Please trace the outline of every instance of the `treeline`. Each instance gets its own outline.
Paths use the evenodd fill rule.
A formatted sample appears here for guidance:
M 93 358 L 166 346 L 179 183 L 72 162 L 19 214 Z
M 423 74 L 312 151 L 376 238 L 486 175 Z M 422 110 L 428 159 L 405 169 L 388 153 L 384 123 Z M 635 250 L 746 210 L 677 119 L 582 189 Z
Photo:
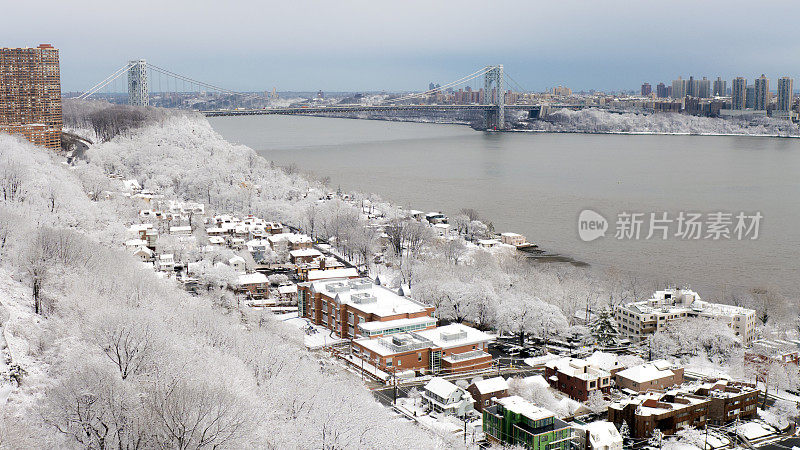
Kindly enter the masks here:
M 63 120 L 65 127 L 92 130 L 100 141 L 106 142 L 119 135 L 124 135 L 133 130 L 155 123 L 160 123 L 166 118 L 180 115 L 191 114 L 184 111 L 170 110 L 165 108 L 141 107 L 113 104 L 103 101 L 92 101 L 72 99 L 63 99 L 62 104 Z

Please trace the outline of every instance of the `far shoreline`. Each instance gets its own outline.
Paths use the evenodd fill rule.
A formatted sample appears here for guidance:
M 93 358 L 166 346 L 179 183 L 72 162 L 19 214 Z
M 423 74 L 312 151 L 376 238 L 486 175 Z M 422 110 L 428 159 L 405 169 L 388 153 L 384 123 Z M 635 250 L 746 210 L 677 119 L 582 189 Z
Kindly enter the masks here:
M 455 125 L 471 127 L 477 132 L 494 133 L 531 133 L 564 134 L 609 135 L 634 136 L 686 136 L 709 137 L 737 137 L 760 138 L 778 138 L 799 139 L 800 135 L 762 134 L 732 133 L 711 133 L 677 132 L 635 131 L 599 131 L 577 130 L 547 130 L 516 128 L 504 130 L 488 130 L 476 129 L 471 123 L 461 120 L 444 121 L 422 120 L 411 118 L 364 117 L 341 116 L 317 114 L 294 114 L 298 117 L 309 117 L 376 121 L 441 125 Z

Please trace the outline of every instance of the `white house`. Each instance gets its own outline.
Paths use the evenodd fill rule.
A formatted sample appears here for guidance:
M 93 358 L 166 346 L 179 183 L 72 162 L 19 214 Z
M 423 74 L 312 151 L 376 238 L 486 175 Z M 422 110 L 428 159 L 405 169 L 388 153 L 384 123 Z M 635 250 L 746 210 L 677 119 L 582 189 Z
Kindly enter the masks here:
M 192 234 L 192 230 L 191 226 L 171 226 L 170 229 L 170 234 L 173 235 L 184 236 L 188 236 Z
M 246 272 L 246 263 L 243 257 L 237 255 L 229 259 L 228 264 L 231 267 L 236 271 L 240 273 Z
M 133 253 L 134 256 L 139 258 L 144 262 L 148 262 L 152 260 L 154 252 L 148 248 L 144 246 L 139 246 Z
M 597 421 L 586 424 L 572 424 L 577 437 L 574 441 L 580 450 L 623 450 L 623 439 L 614 424 L 606 421 Z
M 160 271 L 170 272 L 174 271 L 175 264 L 174 259 L 174 254 L 160 254 L 157 261 L 158 263 L 158 267 Z
M 459 417 L 463 417 L 468 413 L 474 409 L 473 399 L 470 393 L 454 384 L 440 377 L 433 377 L 425 386 L 422 395 L 423 403 L 433 411 L 447 415 L 453 415 Z

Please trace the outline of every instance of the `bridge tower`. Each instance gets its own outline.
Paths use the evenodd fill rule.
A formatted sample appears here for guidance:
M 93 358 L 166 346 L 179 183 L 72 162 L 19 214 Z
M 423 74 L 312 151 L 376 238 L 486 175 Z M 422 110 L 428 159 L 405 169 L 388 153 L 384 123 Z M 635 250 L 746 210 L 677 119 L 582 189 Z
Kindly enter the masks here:
M 149 106 L 149 93 L 147 71 L 147 62 L 143 59 L 130 61 L 131 66 L 128 72 L 128 84 L 129 104 L 135 106 Z
M 488 71 L 484 74 L 484 96 L 483 103 L 489 105 L 497 105 L 496 109 L 487 111 L 485 124 L 487 129 L 503 129 L 505 125 L 504 114 L 505 98 L 505 94 L 503 86 L 504 75 L 503 70 L 503 65 L 490 66 Z M 496 90 L 496 98 L 492 97 L 492 90 L 493 86 Z

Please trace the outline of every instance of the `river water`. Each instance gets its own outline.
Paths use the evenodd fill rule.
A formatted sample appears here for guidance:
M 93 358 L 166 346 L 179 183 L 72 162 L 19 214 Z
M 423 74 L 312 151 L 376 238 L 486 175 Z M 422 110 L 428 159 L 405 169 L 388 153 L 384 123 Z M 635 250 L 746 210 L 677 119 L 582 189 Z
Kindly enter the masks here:
M 517 231 L 544 249 L 584 261 L 596 268 L 627 271 L 658 282 L 713 289 L 714 296 L 727 287 L 764 287 L 795 291 L 800 287 L 800 180 L 800 139 L 750 137 L 508 133 L 482 133 L 465 126 L 291 116 L 210 117 L 211 125 L 229 141 L 245 144 L 279 165 L 296 164 L 299 168 L 330 179 L 333 187 L 375 193 L 404 207 L 452 214 L 465 207 L 475 208 L 500 231 Z M 754 228 L 740 240 L 736 235 L 736 218 L 720 227 L 731 231 L 732 237 L 715 240 L 705 237 L 716 212 L 764 216 L 758 223 L 758 238 L 753 240 Z M 679 212 L 701 213 L 701 239 L 681 239 L 676 220 L 669 224 L 668 238 L 663 241 L 661 230 L 647 240 L 651 212 L 658 218 L 677 219 Z M 605 236 L 587 243 L 578 236 L 578 216 L 583 209 L 595 210 L 609 221 Z M 620 213 L 643 213 L 640 238 L 615 236 Z

